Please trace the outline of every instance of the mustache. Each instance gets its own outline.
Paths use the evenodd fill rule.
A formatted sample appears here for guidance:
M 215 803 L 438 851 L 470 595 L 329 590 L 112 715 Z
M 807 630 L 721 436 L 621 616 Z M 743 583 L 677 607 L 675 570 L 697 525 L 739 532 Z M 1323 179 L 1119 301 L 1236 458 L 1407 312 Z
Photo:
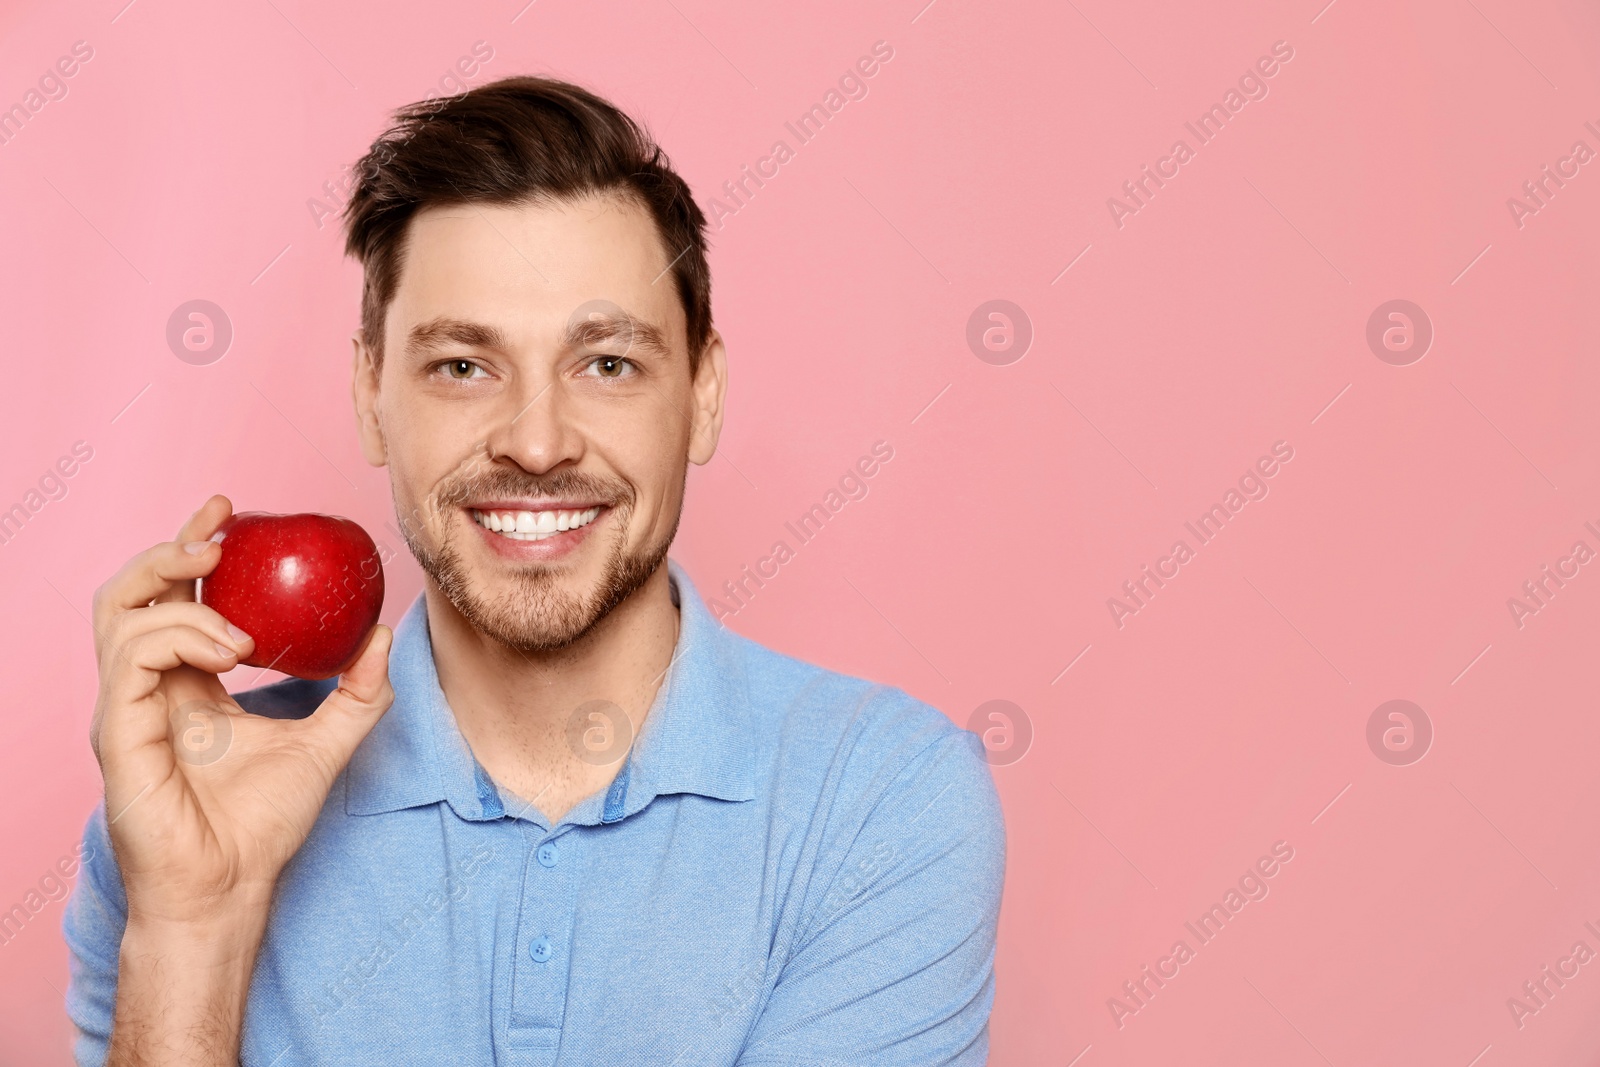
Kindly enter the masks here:
M 494 467 L 488 469 L 459 472 L 439 484 L 432 497 L 432 505 L 438 514 L 463 506 L 470 501 L 490 497 L 577 497 L 594 499 L 618 509 L 632 507 L 635 495 L 631 486 L 619 480 L 606 479 L 572 469 L 562 469 L 546 475 L 534 475 L 516 468 Z

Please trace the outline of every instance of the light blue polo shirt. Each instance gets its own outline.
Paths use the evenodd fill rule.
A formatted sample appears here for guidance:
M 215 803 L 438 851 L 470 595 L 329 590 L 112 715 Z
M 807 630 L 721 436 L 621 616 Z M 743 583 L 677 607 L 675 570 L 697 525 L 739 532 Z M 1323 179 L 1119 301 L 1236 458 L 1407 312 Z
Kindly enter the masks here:
M 1002 810 L 977 738 L 899 690 L 842 676 L 772 652 L 719 625 L 675 562 L 668 566 L 682 621 L 674 662 L 611 787 L 580 802 L 555 825 L 495 784 L 472 756 L 438 684 L 421 596 L 398 625 L 389 665 L 396 699 L 335 783 L 311 834 L 281 877 L 246 1007 L 242 1067 L 462 1065 L 614 1065 L 846 1067 L 985 1063 L 1004 858 Z M 66 1010 L 81 1032 L 74 1051 L 81 1066 L 105 1061 L 126 905 L 101 804 L 85 828 L 86 861 L 63 920 L 72 963 Z M 239 695 L 247 710 L 286 718 L 307 715 L 334 684 L 288 681 Z

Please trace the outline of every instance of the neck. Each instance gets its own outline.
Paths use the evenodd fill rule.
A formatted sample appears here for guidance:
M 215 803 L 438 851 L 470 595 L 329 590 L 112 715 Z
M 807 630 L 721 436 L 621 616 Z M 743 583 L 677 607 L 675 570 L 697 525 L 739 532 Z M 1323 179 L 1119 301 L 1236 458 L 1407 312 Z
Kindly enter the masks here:
M 544 813 L 552 824 L 578 801 L 609 786 L 621 768 L 629 743 L 637 737 L 670 663 L 677 640 L 679 610 L 672 604 L 665 562 L 644 584 L 572 646 L 557 651 L 528 653 L 513 649 L 476 630 L 430 579 L 425 590 L 433 655 L 440 685 L 472 753 L 496 782 Z M 600 763 L 580 745 L 569 743 L 569 731 L 579 706 L 600 699 L 620 707 L 631 725 L 631 734 L 613 747 L 610 736 L 599 742 L 607 757 Z M 575 733 L 606 731 L 601 718 L 584 716 Z M 514 814 L 521 807 L 508 799 L 508 807 Z

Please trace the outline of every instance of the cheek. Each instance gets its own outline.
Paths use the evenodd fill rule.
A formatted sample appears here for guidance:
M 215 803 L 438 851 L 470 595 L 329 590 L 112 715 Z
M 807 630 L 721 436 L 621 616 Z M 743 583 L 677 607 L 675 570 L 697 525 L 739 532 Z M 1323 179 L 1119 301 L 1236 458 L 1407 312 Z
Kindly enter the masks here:
M 439 529 L 442 517 L 430 514 L 429 504 L 441 483 L 469 469 L 475 455 L 473 431 L 482 426 L 453 406 L 427 402 L 422 398 L 398 396 L 391 391 L 382 410 L 382 420 L 393 494 L 399 512 L 416 520 L 420 515 L 427 529 Z
M 653 410 L 629 421 L 626 427 L 616 427 L 617 433 L 603 453 L 613 474 L 630 485 L 635 495 L 635 507 L 627 537 L 635 545 L 653 543 L 667 536 L 673 529 L 683 502 L 688 435 L 685 420 L 662 404 L 661 410 Z
M 672 529 L 682 502 L 680 484 L 666 454 L 662 453 L 645 465 L 637 465 L 619 472 L 623 480 L 631 484 L 635 495 L 634 513 L 630 520 L 629 540 L 636 545 L 653 543 L 666 536 Z
M 438 472 L 432 469 L 437 463 L 437 450 L 429 444 L 432 439 L 427 427 L 417 425 L 412 418 L 402 415 L 385 419 L 385 439 L 391 475 L 398 493 L 403 491 L 408 497 L 420 499 L 438 480 Z

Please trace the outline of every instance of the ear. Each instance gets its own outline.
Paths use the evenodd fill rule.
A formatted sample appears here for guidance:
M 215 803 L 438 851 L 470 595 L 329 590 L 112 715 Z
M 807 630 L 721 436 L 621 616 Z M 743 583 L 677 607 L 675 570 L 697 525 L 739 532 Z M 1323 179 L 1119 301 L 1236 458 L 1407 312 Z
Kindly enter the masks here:
M 693 399 L 693 422 L 688 454 L 690 461 L 698 465 L 707 464 L 715 453 L 722 427 L 728 379 L 725 346 L 719 332 L 714 329 L 702 353 L 692 385 Z
M 380 373 L 372 353 L 363 342 L 361 334 L 359 330 L 351 337 L 353 348 L 352 379 L 352 395 L 358 422 L 358 433 L 364 457 L 373 466 L 385 466 L 387 458 L 381 423 L 379 401 Z

